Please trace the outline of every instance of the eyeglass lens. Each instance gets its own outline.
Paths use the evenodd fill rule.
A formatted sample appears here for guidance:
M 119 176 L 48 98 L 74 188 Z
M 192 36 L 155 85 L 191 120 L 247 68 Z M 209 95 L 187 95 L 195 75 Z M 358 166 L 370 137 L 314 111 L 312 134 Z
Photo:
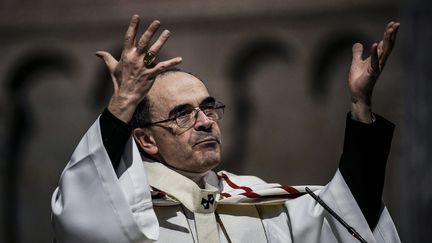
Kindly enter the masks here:
M 217 107 L 213 107 L 193 108 L 186 114 L 176 118 L 176 122 L 179 127 L 186 128 L 192 127 L 195 124 L 197 117 L 198 112 L 201 111 L 206 115 L 208 119 L 215 121 L 216 121 L 222 118 L 223 112 L 223 106 L 219 106 Z

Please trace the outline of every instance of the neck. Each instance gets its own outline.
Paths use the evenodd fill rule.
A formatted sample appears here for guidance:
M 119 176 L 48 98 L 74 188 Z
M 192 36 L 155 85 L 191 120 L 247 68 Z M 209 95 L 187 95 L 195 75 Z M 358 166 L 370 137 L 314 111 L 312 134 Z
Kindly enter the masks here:
M 211 170 L 204 172 L 200 173 L 185 171 L 170 167 L 171 169 L 184 176 L 193 181 L 201 188 L 205 188 L 205 185 L 204 178 L 210 171 Z

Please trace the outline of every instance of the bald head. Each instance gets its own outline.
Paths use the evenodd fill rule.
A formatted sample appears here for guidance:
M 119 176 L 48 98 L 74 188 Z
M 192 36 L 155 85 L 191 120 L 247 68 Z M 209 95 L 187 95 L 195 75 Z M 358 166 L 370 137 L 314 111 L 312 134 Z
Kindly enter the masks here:
M 187 92 L 195 83 L 203 87 L 207 90 L 203 82 L 192 74 L 177 68 L 172 68 L 170 69 L 166 69 L 158 73 L 155 77 L 155 81 L 152 87 L 147 95 L 141 102 L 137 107 L 131 121 L 132 128 L 145 127 L 146 124 L 150 124 L 154 120 L 152 115 L 156 112 L 158 108 L 154 107 L 155 101 L 165 103 L 172 100 L 172 98 L 181 93 Z

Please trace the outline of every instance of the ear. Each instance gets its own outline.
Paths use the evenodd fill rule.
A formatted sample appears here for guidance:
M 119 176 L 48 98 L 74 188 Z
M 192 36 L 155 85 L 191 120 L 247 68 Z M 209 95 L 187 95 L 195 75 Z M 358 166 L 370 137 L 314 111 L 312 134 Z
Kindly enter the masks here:
M 158 148 L 152 134 L 151 130 L 147 128 L 137 128 L 133 130 L 133 135 L 135 140 L 144 151 L 145 152 L 150 155 L 156 155 L 158 152 Z

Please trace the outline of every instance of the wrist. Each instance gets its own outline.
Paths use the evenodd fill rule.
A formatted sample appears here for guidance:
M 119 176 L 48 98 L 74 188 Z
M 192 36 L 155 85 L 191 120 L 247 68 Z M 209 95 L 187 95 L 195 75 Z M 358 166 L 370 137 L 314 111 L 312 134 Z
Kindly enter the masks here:
M 129 123 L 132 118 L 132 117 L 139 102 L 140 101 L 131 97 L 123 97 L 119 95 L 114 94 L 111 98 L 108 106 L 108 110 L 116 117 L 120 120 L 126 123 Z
M 360 122 L 367 123 L 369 124 L 373 122 L 373 117 L 370 104 L 369 104 L 362 102 L 352 102 L 351 105 L 351 117 L 352 119 Z

